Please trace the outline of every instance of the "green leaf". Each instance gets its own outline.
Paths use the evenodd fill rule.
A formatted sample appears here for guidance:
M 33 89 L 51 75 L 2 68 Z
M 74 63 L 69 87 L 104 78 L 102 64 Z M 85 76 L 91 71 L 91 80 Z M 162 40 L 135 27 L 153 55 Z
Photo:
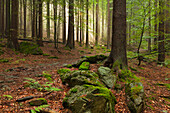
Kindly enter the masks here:
M 36 111 L 35 110 L 31 110 L 31 113 L 36 113 Z
M 35 110 L 39 112 L 40 112 L 39 108 L 36 107 Z

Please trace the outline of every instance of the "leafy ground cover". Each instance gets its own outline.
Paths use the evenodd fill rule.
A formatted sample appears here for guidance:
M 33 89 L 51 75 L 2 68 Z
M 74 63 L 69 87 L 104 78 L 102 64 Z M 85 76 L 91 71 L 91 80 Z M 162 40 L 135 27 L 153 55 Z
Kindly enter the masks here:
M 89 56 L 94 55 L 101 54 L 109 55 L 109 50 L 103 47 L 97 47 L 93 49 L 87 49 L 82 47 L 76 46 L 76 49 L 70 50 L 64 47 L 64 45 L 60 44 L 58 50 L 52 48 L 54 44 L 46 43 L 44 47 L 40 47 L 43 51 L 43 55 L 29 55 L 20 53 L 3 47 L 2 49 L 4 53 L 0 57 L 0 59 L 5 59 L 9 62 L 0 62 L 0 112 L 4 113 L 8 112 L 12 112 L 16 111 L 18 113 L 22 112 L 26 113 L 37 108 L 29 105 L 29 100 L 22 102 L 16 102 L 19 98 L 30 96 L 34 96 L 46 99 L 49 107 L 59 113 L 72 113 L 68 109 L 64 109 L 62 105 L 62 101 L 69 89 L 68 85 L 63 85 L 60 78 L 59 74 L 57 72 L 58 69 L 63 68 L 63 64 L 70 64 L 78 60 L 82 56 Z M 140 78 L 144 86 L 145 92 L 145 111 L 143 112 L 149 113 L 153 113 L 157 112 L 166 113 L 170 112 L 170 100 L 169 96 L 170 92 L 169 86 L 170 80 L 170 71 L 168 67 L 157 65 L 157 63 L 153 61 L 146 62 L 142 62 L 140 66 L 137 65 L 138 63 L 137 59 L 129 59 L 129 66 L 131 71 L 136 74 L 136 76 Z M 116 104 L 115 109 L 116 113 L 119 113 L 123 112 L 127 113 L 131 111 L 129 111 L 125 101 L 125 83 L 120 81 L 116 85 L 119 86 L 118 90 L 113 88 L 109 90 L 111 90 L 115 96 L 118 103 Z M 39 88 L 31 87 L 24 87 L 28 84 L 22 81 L 29 81 L 25 77 L 33 79 L 32 86 L 35 86 Z M 90 70 L 96 72 L 100 64 L 90 64 Z M 60 90 L 48 92 L 41 89 L 43 84 L 46 89 L 55 88 L 62 89 Z M 79 69 L 71 67 L 70 70 L 77 70 Z M 51 75 L 49 80 L 47 73 Z M 130 53 L 129 57 L 131 57 L 133 53 Z M 43 76 L 45 72 L 47 75 Z M 166 58 L 169 59 L 169 57 Z

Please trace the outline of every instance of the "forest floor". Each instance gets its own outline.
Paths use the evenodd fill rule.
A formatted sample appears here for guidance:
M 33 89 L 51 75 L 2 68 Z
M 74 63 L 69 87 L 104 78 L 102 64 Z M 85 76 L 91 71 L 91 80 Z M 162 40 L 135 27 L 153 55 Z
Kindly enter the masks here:
M 102 54 L 109 55 L 110 52 L 102 48 L 86 49 L 84 47 L 80 47 L 76 46 L 75 50 L 70 50 L 64 47 L 64 45 L 60 44 L 58 50 L 54 49 L 52 43 L 46 43 L 44 47 L 41 47 L 44 53 L 51 56 L 36 55 L 38 56 L 32 55 L 25 55 L 6 48 L 2 48 L 5 52 L 0 58 L 4 58 L 10 61 L 6 63 L 0 63 L 0 113 L 29 113 L 30 110 L 35 108 L 28 104 L 29 100 L 21 103 L 16 102 L 17 99 L 28 96 L 44 95 L 44 92 L 37 91 L 36 89 L 24 88 L 24 83 L 25 79 L 23 78 L 27 77 L 35 79 L 42 85 L 48 81 L 43 77 L 39 77 L 43 71 L 49 72 L 51 74 L 54 81 L 52 85 L 53 86 L 63 90 L 61 91 L 53 92 L 50 94 L 45 96 L 50 106 L 49 107 L 59 113 L 72 113 L 68 109 L 64 109 L 62 105 L 62 101 L 66 94 L 69 89 L 66 85 L 63 85 L 59 76 L 57 73 L 58 69 L 62 68 L 65 63 L 69 64 L 79 59 L 84 55 L 89 56 L 98 54 Z M 170 113 L 170 90 L 165 84 L 170 84 L 170 69 L 164 66 L 157 65 L 157 62 L 142 62 L 140 66 L 137 65 L 138 63 L 137 59 L 130 59 L 129 62 L 129 66 L 132 70 L 131 71 L 137 75 L 140 79 L 144 86 L 145 94 L 145 108 L 144 113 Z M 115 109 L 115 113 L 130 113 L 126 104 L 125 99 L 125 93 L 124 82 L 119 82 L 122 84 L 123 90 L 118 92 L 117 93 L 114 89 L 110 89 L 116 97 L 118 103 L 116 104 Z M 90 64 L 90 70 L 97 71 L 97 68 L 101 65 L 97 64 Z M 58 59 L 52 59 L 48 57 L 57 55 Z M 6 97 L 3 95 L 9 95 L 13 97 Z M 75 68 L 71 68 L 71 70 L 78 70 Z

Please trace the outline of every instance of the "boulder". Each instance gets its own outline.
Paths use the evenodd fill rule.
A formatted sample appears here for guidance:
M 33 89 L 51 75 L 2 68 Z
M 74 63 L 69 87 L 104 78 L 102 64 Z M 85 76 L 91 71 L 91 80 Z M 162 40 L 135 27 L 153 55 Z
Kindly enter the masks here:
M 79 70 L 77 71 L 69 72 L 64 74 L 60 74 L 60 78 L 61 78 L 63 84 L 67 83 L 70 87 L 74 87 L 76 85 L 81 85 L 85 84 L 98 86 L 105 87 L 100 83 L 98 75 L 96 73 L 88 71 L 83 71 Z
M 107 86 L 105 87 L 112 88 L 116 82 L 116 76 L 112 73 L 110 68 L 101 66 L 101 67 L 98 68 L 98 72 L 100 80 Z
M 88 61 L 87 58 L 83 58 L 77 61 L 72 63 L 73 68 L 74 67 L 78 67 L 77 68 L 84 62 Z
M 102 87 L 90 85 L 86 85 L 80 86 L 76 85 L 76 86 L 70 89 L 67 95 L 64 99 L 63 101 L 63 105 L 64 107 L 69 109 L 74 113 L 114 113 L 114 107 L 116 103 L 116 101 L 115 97 L 109 89 Z
M 142 113 L 144 109 L 144 88 L 142 84 L 143 83 L 137 82 L 133 82 L 135 83 L 130 83 L 125 85 L 126 100 L 128 107 L 131 112 L 132 113 Z
M 96 55 L 94 56 L 88 56 L 86 57 L 88 61 L 88 62 L 93 63 L 97 63 L 98 61 L 102 61 L 106 59 L 108 57 L 104 55 Z

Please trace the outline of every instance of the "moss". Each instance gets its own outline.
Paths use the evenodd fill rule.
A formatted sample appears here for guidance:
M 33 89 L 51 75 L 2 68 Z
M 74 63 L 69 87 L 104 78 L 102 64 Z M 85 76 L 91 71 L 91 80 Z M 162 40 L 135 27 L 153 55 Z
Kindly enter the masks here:
M 80 65 L 79 70 L 88 70 L 90 65 L 90 63 L 88 62 L 84 62 Z
M 70 64 L 66 65 L 67 68 L 71 68 L 74 67 Z
M 21 42 L 20 45 L 20 52 L 26 54 L 38 55 L 42 55 L 43 53 L 41 49 L 40 50 L 39 46 L 33 43 L 27 42 Z
M 60 69 L 56 72 L 59 74 L 63 74 L 71 72 L 69 69 L 65 69 L 63 68 L 64 69 Z
M 50 55 L 45 53 L 45 54 L 42 55 L 44 56 L 50 56 Z
M 73 88 L 69 91 L 72 93 L 76 93 L 77 92 L 77 88 Z

